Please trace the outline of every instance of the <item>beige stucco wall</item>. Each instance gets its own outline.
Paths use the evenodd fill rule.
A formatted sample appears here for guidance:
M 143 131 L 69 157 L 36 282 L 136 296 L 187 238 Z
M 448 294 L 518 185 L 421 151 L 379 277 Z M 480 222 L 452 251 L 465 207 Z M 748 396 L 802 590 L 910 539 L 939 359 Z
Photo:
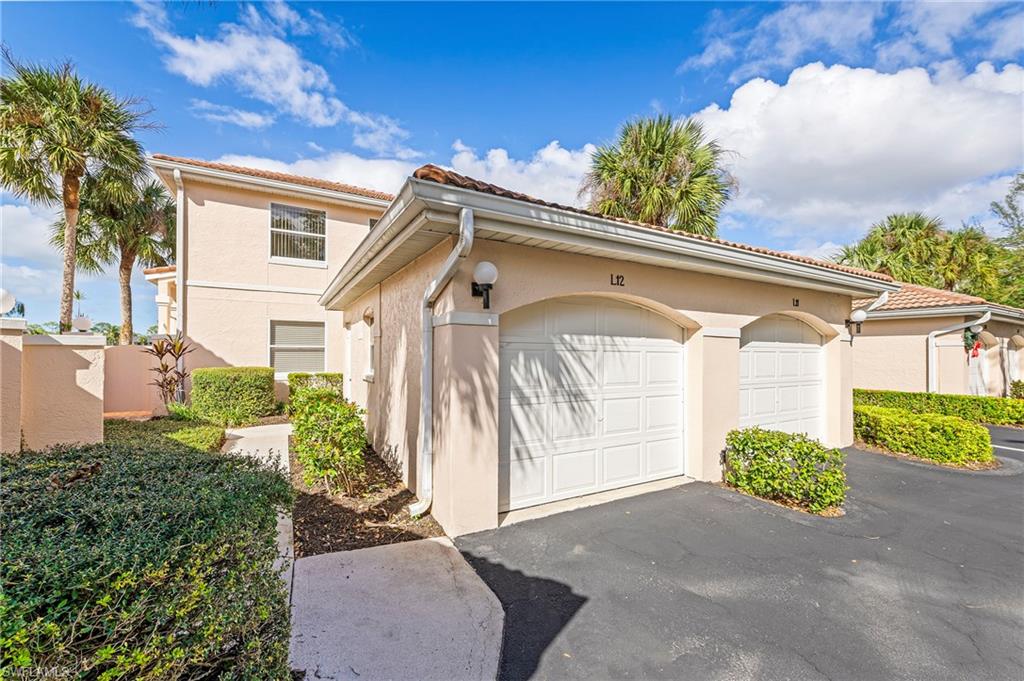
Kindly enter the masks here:
M 0 452 L 14 452 L 19 450 L 21 445 L 21 398 L 22 380 L 23 338 L 26 322 L 22 319 L 0 319 Z
M 145 352 L 145 346 L 130 345 L 105 347 L 104 372 L 104 412 L 147 412 L 158 415 L 166 413 L 157 388 L 152 384 L 156 377 L 152 369 L 158 365 L 156 358 Z
M 434 328 L 434 516 L 452 535 L 496 526 L 498 471 L 498 346 L 501 314 L 546 299 L 573 295 L 606 296 L 651 308 L 687 328 L 686 474 L 705 480 L 721 479 L 720 456 L 726 433 L 739 425 L 739 329 L 765 315 L 783 313 L 804 320 L 824 335 L 827 410 L 824 441 L 838 447 L 852 442 L 852 354 L 843 324 L 850 311 L 850 296 L 729 278 L 479 240 L 439 300 L 436 310 L 481 313 L 481 300 L 470 295 L 471 272 L 476 263 L 486 259 L 498 265 L 499 279 L 492 294 L 492 313 L 499 316 L 499 327 L 450 324 Z M 369 306 L 379 326 L 377 369 L 371 391 L 354 386 L 350 395 L 370 410 L 370 433 L 375 447 L 397 460 L 411 489 L 417 489 L 415 465 L 419 404 L 420 303 L 423 289 L 453 245 L 449 239 L 345 308 L 346 324 L 357 324 Z M 368 363 L 360 342 L 352 340 L 351 373 L 356 380 Z M 611 286 L 609 274 L 624 275 L 625 287 Z
M 331 277 L 367 233 L 369 219 L 379 217 L 381 209 L 351 207 L 306 198 L 186 181 L 185 258 L 177 264 L 185 282 L 183 299 L 184 331 L 198 349 L 190 358 L 192 366 L 267 366 L 269 362 L 269 321 L 323 321 L 326 325 L 325 371 L 342 371 L 345 355 L 342 313 L 324 310 L 316 301 Z M 325 267 L 276 263 L 270 257 L 270 203 L 298 206 L 327 211 L 327 262 Z M 287 394 L 283 379 L 278 386 L 279 398 Z
M 40 449 L 61 443 L 95 443 L 103 440 L 104 340 L 102 336 L 93 335 L 25 336 L 23 340 L 22 369 L 22 431 L 27 449 Z
M 900 319 L 872 320 L 864 323 L 861 334 L 856 336 L 853 345 L 853 381 L 856 388 L 893 390 L 917 392 L 927 391 L 927 337 L 930 332 L 966 321 L 964 316 L 947 316 Z M 995 396 L 1005 395 L 1008 388 L 1007 378 L 1010 374 L 1011 347 L 1021 327 L 1007 322 L 988 322 L 983 337 L 986 347 L 980 361 L 987 363 L 987 394 Z M 936 337 L 938 392 L 950 394 L 971 394 L 970 367 L 970 359 L 963 346 L 962 330 Z

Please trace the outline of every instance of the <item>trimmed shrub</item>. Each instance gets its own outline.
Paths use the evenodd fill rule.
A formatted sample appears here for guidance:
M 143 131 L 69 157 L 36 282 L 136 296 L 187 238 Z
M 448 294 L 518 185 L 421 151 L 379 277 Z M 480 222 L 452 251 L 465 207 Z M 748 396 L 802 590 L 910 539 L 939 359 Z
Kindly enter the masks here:
M 879 446 L 894 452 L 907 454 L 943 463 L 960 464 L 971 462 L 988 462 L 992 460 L 991 442 L 988 430 L 983 426 L 957 417 L 931 413 L 916 413 L 894 408 L 871 406 L 855 406 L 854 411 L 854 429 L 856 437 L 866 443 Z
M 751 428 L 731 431 L 727 437 L 725 478 L 728 484 L 753 495 L 768 499 L 788 501 L 798 504 L 816 513 L 841 505 L 845 499 L 846 483 L 844 454 L 840 450 L 826 448 L 819 442 L 804 435 Z
M 200 416 L 192 406 L 183 403 L 171 401 L 165 405 L 168 412 L 168 417 L 175 420 L 182 421 L 188 421 L 193 422 L 201 420 Z
M 1010 394 L 1011 398 L 1024 400 L 1024 380 L 1019 380 L 1011 382 Z
M 333 485 L 340 479 L 349 493 L 353 492 L 356 482 L 361 478 L 364 467 L 364 452 L 367 446 L 365 426 L 362 419 L 363 411 L 330 388 L 306 388 L 298 391 L 292 403 L 293 443 L 298 461 L 302 464 L 304 479 L 310 485 L 323 481 L 330 493 Z
M 192 374 L 191 404 L 201 419 L 224 426 L 236 426 L 254 423 L 261 417 L 274 414 L 277 404 L 274 389 L 275 382 L 273 369 L 266 367 L 219 367 L 195 369 Z
M 310 388 L 329 388 L 334 390 L 339 394 L 343 394 L 343 374 L 330 372 L 309 373 L 301 372 L 293 372 L 288 374 L 289 398 L 291 400 L 299 390 Z
M 179 448 L 209 452 L 219 451 L 225 439 L 224 427 L 208 424 L 199 424 L 168 418 L 159 418 L 147 421 L 109 420 L 104 421 L 104 441 L 108 443 L 121 444 L 140 448 L 153 447 L 160 449 Z
M 906 410 L 921 413 L 931 413 L 958 417 L 972 422 L 999 425 L 1024 426 L 1024 399 L 981 396 L 857 389 L 853 392 L 855 405 L 879 406 Z
M 293 503 L 291 488 L 285 477 L 248 458 L 203 453 L 164 439 L 159 447 L 117 443 L 26 452 L 0 458 L 0 474 L 3 478 L 0 559 L 4 583 L 0 603 L 0 668 L 18 678 L 54 668 L 62 678 L 163 680 L 185 678 L 288 679 L 289 614 L 287 588 L 275 564 L 277 512 Z

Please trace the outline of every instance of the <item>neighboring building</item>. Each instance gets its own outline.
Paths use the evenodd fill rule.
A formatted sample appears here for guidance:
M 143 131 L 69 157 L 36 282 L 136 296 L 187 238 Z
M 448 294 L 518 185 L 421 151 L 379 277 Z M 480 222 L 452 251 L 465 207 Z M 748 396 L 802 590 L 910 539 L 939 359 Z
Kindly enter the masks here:
M 376 450 L 398 467 L 425 506 L 451 535 L 496 527 L 503 512 L 684 475 L 710 481 L 721 479 L 721 453 L 729 430 L 752 425 L 808 433 L 833 447 L 852 444 L 853 360 L 847 328 L 854 298 L 874 297 L 900 288 L 889 277 L 840 265 L 609 218 L 545 202 L 431 166 L 422 167 L 408 180 L 374 227 L 333 275 L 319 301 L 332 314 L 343 314 L 346 355 L 343 361 L 347 394 L 368 410 L 368 430 Z
M 289 371 L 340 371 L 345 355 L 341 312 L 327 311 L 317 303 L 331 275 L 346 260 L 390 202 L 391 195 L 339 183 L 203 161 L 159 155 L 150 158 L 150 165 L 177 199 L 177 238 L 176 267 L 147 269 L 146 278 L 157 285 L 158 331 L 166 334 L 182 330 L 198 349 L 189 357 L 191 366 L 250 365 L 275 367 L 282 382 Z
M 959 293 L 902 283 L 901 291 L 890 295 L 887 303 L 870 312 L 854 342 L 854 386 L 858 388 L 1002 396 L 1007 395 L 1011 381 L 1024 379 L 1024 310 L 990 303 L 984 299 Z M 976 327 L 977 335 L 965 338 L 964 331 Z M 866 307 L 870 301 L 855 301 L 856 307 Z

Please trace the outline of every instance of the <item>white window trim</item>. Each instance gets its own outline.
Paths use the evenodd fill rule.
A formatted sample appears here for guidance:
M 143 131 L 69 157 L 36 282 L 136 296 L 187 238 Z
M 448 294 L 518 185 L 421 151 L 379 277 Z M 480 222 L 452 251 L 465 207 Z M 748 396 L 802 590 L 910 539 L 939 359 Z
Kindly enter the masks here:
M 268 262 L 275 264 L 323 269 L 328 268 L 328 256 L 330 247 L 327 210 L 271 200 L 267 203 L 268 217 L 267 246 Z M 271 236 L 273 232 L 319 237 L 324 238 L 324 260 L 318 260 L 286 257 L 272 255 L 273 246 Z M 273 227 L 273 205 L 306 210 L 324 212 L 324 234 L 320 235 L 281 229 Z
M 302 349 L 308 349 L 323 350 L 324 363 L 320 372 L 326 372 L 328 352 L 327 320 L 268 319 L 267 324 L 267 366 L 273 368 L 272 360 L 273 356 L 273 350 L 277 348 Z M 272 333 L 272 326 L 274 322 L 285 323 L 295 323 L 322 324 L 324 328 L 324 343 L 322 346 L 276 345 L 271 343 Z M 275 370 L 274 374 L 275 380 L 286 380 L 290 372 L 280 372 Z
M 368 347 L 367 350 L 367 369 L 363 376 L 363 380 L 368 383 L 373 383 L 375 378 L 376 361 L 375 360 L 375 350 L 376 346 L 375 337 L 376 326 L 375 322 L 367 322 L 364 318 L 363 322 L 366 326 Z

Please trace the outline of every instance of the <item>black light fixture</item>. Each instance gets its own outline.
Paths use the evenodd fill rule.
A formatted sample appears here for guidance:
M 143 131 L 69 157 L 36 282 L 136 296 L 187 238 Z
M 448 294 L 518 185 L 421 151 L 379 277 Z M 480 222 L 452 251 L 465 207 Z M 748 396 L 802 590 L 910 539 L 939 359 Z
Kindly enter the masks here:
M 845 320 L 844 324 L 848 332 L 851 336 L 851 343 L 854 333 L 853 328 L 855 325 L 857 334 L 861 333 L 862 323 L 867 319 L 867 312 L 863 309 L 857 309 L 852 312 L 849 319 Z
M 483 309 L 487 310 L 490 309 L 490 292 L 494 284 L 498 278 L 498 271 L 495 265 L 488 261 L 481 261 L 475 267 L 473 273 L 473 280 L 471 286 L 471 292 L 474 297 L 483 297 Z

